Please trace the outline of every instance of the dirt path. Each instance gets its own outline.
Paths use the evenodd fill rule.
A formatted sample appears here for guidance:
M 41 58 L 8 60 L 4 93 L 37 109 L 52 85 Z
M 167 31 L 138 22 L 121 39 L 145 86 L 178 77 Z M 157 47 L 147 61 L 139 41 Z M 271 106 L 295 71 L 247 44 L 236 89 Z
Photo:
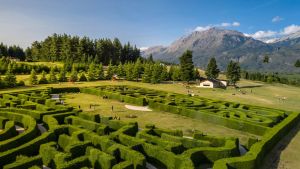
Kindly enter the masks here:
M 129 105 L 125 105 L 126 108 L 131 110 L 144 111 L 153 111 L 147 107 L 149 106 L 137 106 Z
M 261 168 L 262 169 L 293 169 L 300 168 L 300 158 L 299 154 L 300 150 L 300 122 L 294 129 L 288 133 L 287 134 L 275 147 L 267 156 L 264 161 L 264 163 Z

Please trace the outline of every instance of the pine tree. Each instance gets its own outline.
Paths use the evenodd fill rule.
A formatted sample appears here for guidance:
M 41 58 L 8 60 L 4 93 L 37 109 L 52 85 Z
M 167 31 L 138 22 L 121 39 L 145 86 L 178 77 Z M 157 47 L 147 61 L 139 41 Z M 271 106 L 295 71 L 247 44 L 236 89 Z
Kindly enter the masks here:
M 169 75 L 167 66 L 163 65 L 165 66 L 162 66 L 161 70 L 162 70 L 160 79 L 162 80 L 160 81 L 165 81 L 169 80 Z
M 58 81 L 61 82 L 67 82 L 66 71 L 63 67 L 60 71 L 60 73 L 58 75 Z
M 124 76 L 126 76 L 126 80 L 130 81 L 134 80 L 133 75 L 133 70 L 134 64 L 130 63 L 126 63 L 125 66 L 125 71 L 126 75 Z
M 161 79 L 161 75 L 162 69 L 160 65 L 161 64 L 157 62 L 157 64 L 156 62 L 153 66 L 151 78 L 151 83 L 156 84 L 156 83 L 160 83 Z
M 106 79 L 108 79 L 108 80 L 112 78 L 114 74 L 113 69 L 112 63 L 110 62 L 107 68 L 107 72 Z
M 7 71 L 5 75 L 5 76 L 4 80 L 7 86 L 10 87 L 15 87 L 17 83 L 15 74 L 14 74 L 12 70 L 12 66 L 13 65 L 9 64 Z
M 194 78 L 196 79 L 200 79 L 201 78 L 200 74 L 199 69 L 195 68 L 194 71 Z
M 241 76 L 241 70 L 238 62 L 236 62 L 230 61 L 230 62 L 227 67 L 226 76 L 229 82 L 229 84 L 234 84 L 232 85 L 236 86 L 236 82 L 240 80 Z
M 46 72 L 44 71 L 43 70 L 42 75 L 39 81 L 39 84 L 48 84 L 48 81 L 46 77 Z
M 300 67 L 300 60 L 298 59 L 295 63 L 294 67 L 295 66 L 296 67 Z
M 29 80 L 29 83 L 32 85 L 37 85 L 38 83 L 38 78 L 36 74 L 36 71 L 33 69 L 32 68 Z
M 263 61 L 265 63 L 269 63 L 269 56 L 267 55 L 265 55 Z
M 218 78 L 220 72 L 217 66 L 216 60 L 215 58 L 211 58 L 207 66 L 205 73 L 208 79 L 214 79 Z
M 193 55 L 192 57 L 192 51 L 188 50 L 179 58 L 180 60 L 180 68 L 181 80 L 189 82 L 189 81 L 193 80 L 194 74 L 194 67 L 192 59 Z
M 148 56 L 148 60 L 150 63 L 154 63 L 153 56 L 151 53 L 149 57 Z
M 79 81 L 87 81 L 88 79 L 86 77 L 84 72 L 81 72 L 79 76 Z
M 142 67 L 140 59 L 138 59 L 135 63 L 133 69 L 133 76 L 132 74 L 133 78 L 134 80 L 135 78 L 135 82 L 136 80 L 137 82 L 140 77 L 140 75 L 142 71 Z
M 180 77 L 180 68 L 176 67 L 174 67 L 174 70 L 171 77 L 173 81 L 177 81 L 181 80 Z
M 78 74 L 76 69 L 74 65 L 72 68 L 72 71 L 70 75 L 69 81 L 72 82 L 76 82 L 78 79 Z
M 96 74 L 95 65 L 96 64 L 92 63 L 89 65 L 88 74 L 87 80 L 89 81 L 93 81 L 97 79 L 96 75 L 97 76 Z
M 150 83 L 151 82 L 152 72 L 152 64 L 145 64 L 144 67 L 144 72 L 142 76 L 142 82 L 146 83 Z
M 117 75 L 121 78 L 125 76 L 125 73 L 124 68 L 121 62 L 120 62 L 117 69 Z
M 104 80 L 104 72 L 102 63 L 100 63 L 98 68 L 96 70 L 96 76 L 98 80 Z
M 57 79 L 54 67 L 51 67 L 48 81 L 51 83 L 56 83 L 57 81 Z

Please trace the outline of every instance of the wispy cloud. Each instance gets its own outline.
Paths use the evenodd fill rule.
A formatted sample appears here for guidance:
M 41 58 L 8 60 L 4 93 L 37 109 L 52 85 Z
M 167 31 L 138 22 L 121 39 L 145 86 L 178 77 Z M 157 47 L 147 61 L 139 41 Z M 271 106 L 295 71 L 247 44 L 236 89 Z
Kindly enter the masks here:
M 199 31 L 199 32 L 207 30 L 213 27 L 224 27 L 222 28 L 229 27 L 239 27 L 240 25 L 240 23 L 236 21 L 231 23 L 229 22 L 225 22 L 218 24 L 213 24 L 205 26 L 198 26 L 193 30 L 195 31 Z
M 261 31 L 258 31 L 253 34 L 244 34 L 247 36 L 252 37 L 256 39 L 262 39 L 274 37 L 278 34 L 276 33 L 278 32 L 274 31 L 269 30 L 265 31 L 259 30 Z
M 279 22 L 285 19 L 279 16 L 275 16 L 272 20 L 273 23 Z

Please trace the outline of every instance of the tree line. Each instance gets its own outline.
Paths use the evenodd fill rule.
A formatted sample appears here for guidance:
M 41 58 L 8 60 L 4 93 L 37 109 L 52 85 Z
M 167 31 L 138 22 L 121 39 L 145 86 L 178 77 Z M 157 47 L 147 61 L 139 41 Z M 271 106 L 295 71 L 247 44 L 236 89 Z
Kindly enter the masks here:
M 300 78 L 295 77 L 291 77 L 283 75 L 280 74 L 276 72 L 272 73 L 262 72 L 257 72 L 243 71 L 242 74 L 242 78 L 249 80 L 258 81 L 260 81 L 270 83 L 279 83 L 291 85 L 300 86 Z
M 49 36 L 44 40 L 40 42 L 36 41 L 32 43 L 31 47 L 27 48 L 25 52 L 27 60 L 38 61 L 59 61 L 73 63 L 101 63 L 107 66 L 110 62 L 113 64 L 124 63 L 130 61 L 136 61 L 140 56 L 140 50 L 136 46 L 132 46 L 129 42 L 123 45 L 118 38 L 112 39 L 91 39 L 87 37 L 72 36 L 65 34 L 62 35 L 54 34 Z

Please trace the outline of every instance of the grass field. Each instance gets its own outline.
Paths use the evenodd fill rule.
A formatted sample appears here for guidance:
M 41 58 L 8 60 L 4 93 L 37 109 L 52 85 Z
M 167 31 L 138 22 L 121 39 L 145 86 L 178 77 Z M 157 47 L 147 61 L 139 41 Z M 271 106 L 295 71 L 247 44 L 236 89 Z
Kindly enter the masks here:
M 22 63 L 21 61 L 17 63 L 21 63 L 31 65 L 44 65 L 52 67 L 58 66 L 56 67 L 63 67 L 63 63 L 61 62 L 23 62 Z

